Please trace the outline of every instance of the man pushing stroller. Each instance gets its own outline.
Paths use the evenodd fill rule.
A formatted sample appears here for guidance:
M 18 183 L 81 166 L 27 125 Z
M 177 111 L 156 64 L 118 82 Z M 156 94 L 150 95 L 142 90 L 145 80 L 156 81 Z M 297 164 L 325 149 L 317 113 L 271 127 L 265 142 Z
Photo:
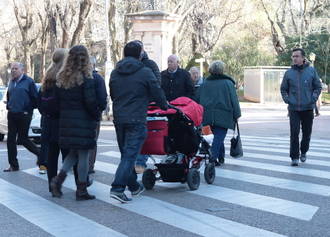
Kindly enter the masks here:
M 110 197 L 124 203 L 132 200 L 125 195 L 124 191 L 127 186 L 133 197 L 145 191 L 143 185 L 137 182 L 137 176 L 134 167 L 136 159 L 140 151 L 146 137 L 146 124 L 147 108 L 150 101 L 155 101 L 161 109 L 167 110 L 167 102 L 164 93 L 151 70 L 145 66 L 139 59 L 141 55 L 142 47 L 136 42 L 132 41 L 125 45 L 124 50 L 124 59 L 118 62 L 110 77 L 110 93 L 113 104 L 113 110 L 114 124 L 116 132 L 118 145 L 121 153 L 121 161 L 117 169 L 110 193 Z

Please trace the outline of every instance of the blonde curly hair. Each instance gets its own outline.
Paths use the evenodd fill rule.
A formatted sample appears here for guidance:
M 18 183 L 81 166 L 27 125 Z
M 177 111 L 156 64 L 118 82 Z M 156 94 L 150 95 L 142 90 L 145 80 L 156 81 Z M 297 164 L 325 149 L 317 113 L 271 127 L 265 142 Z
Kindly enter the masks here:
M 68 53 L 68 49 L 60 48 L 56 48 L 52 56 L 52 61 L 51 65 L 47 68 L 45 75 L 42 80 L 41 92 L 42 90 L 43 92 L 50 88 L 54 87 L 56 84 L 56 74 L 58 73 L 62 66 L 65 58 Z
M 69 52 L 61 69 L 57 75 L 57 80 L 56 85 L 61 88 L 68 89 L 72 88 L 76 86 L 82 85 L 84 81 L 84 78 L 92 79 L 92 66 L 90 62 L 90 58 L 87 50 L 85 46 L 81 45 L 77 45 L 70 48 Z

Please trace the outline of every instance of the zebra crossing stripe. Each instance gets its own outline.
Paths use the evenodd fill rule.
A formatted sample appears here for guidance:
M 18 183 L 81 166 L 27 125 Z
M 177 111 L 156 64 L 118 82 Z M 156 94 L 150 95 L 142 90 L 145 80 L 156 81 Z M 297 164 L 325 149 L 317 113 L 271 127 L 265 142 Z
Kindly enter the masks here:
M 264 160 L 273 160 L 280 161 L 289 162 L 292 160 L 288 157 L 286 157 L 274 155 L 264 154 L 256 153 L 244 152 L 244 157 L 249 158 L 256 158 Z M 318 165 L 323 166 L 330 167 L 330 161 L 326 161 L 313 159 L 307 159 L 306 163 L 313 165 Z
M 243 145 L 246 146 L 244 145 L 259 147 L 269 147 L 270 145 L 274 147 L 275 148 L 285 148 L 288 152 L 290 147 L 288 143 L 285 144 L 287 145 L 277 144 L 268 144 L 256 142 L 246 141 L 243 140 Z M 319 147 L 315 147 L 314 145 L 310 147 L 309 151 L 325 151 L 330 152 L 330 148 Z
M 259 136 L 255 136 L 241 135 L 242 139 L 253 139 L 257 141 L 271 141 L 275 143 L 275 142 L 280 141 L 285 141 L 289 142 L 290 140 L 289 135 L 286 137 L 276 137 L 264 136 L 266 137 Z M 330 141 L 328 141 L 320 139 L 311 138 L 311 144 L 314 143 L 316 143 L 326 145 L 330 145 Z
M 221 172 L 216 172 L 216 176 L 226 178 L 254 183 L 286 189 L 303 192 L 324 196 L 330 196 L 330 187 L 328 186 L 292 180 L 253 174 L 242 172 L 221 169 Z M 225 160 L 227 164 L 239 165 L 253 168 L 257 168 L 262 169 L 279 172 L 290 173 L 311 176 L 330 179 L 330 172 L 304 168 L 298 167 L 284 166 L 268 164 L 237 159 L 232 159 L 230 158 Z M 247 153 L 243 153 L 246 157 L 250 156 L 254 158 L 273 158 L 272 156 L 268 157 L 269 156 L 263 154 Z M 102 155 L 109 156 L 116 158 L 120 158 L 120 152 L 114 151 L 107 152 L 101 153 Z M 323 161 L 309 160 L 308 159 L 308 163 L 317 164 L 322 164 Z M 153 164 L 153 162 L 149 159 L 147 163 L 149 164 Z M 289 162 L 288 158 L 286 158 L 285 161 Z M 200 170 L 203 172 L 203 169 Z
M 245 144 L 243 144 L 243 149 L 253 150 L 258 151 L 269 152 L 273 152 L 280 153 L 289 154 L 289 149 L 272 148 L 268 147 L 261 147 L 249 146 Z M 329 153 L 317 152 L 309 151 L 307 154 L 314 157 L 321 157 L 325 158 L 329 156 Z
M 283 165 L 277 165 L 266 163 L 268 164 L 257 162 L 248 161 L 244 160 L 234 159 L 228 158 L 230 159 L 226 159 L 226 164 L 242 166 L 247 167 L 260 169 L 278 172 L 308 176 L 327 179 L 330 179 L 330 172 L 326 171 L 305 168 L 299 167 L 295 167 L 289 166 L 289 164 L 285 166 Z
M 238 236 L 236 237 L 256 236 L 261 237 L 284 236 L 282 235 L 265 230 L 232 221 L 205 213 L 182 207 L 150 197 L 144 196 L 140 198 L 134 198 L 133 202 L 125 204 L 120 204 L 109 197 L 109 192 L 110 186 L 94 181 L 92 186 L 89 189 L 92 194 L 96 195 L 96 198 L 105 202 L 126 210 L 178 228 L 203 236 L 208 236 L 212 237 L 216 236 L 227 237 Z M 47 179 L 47 177 L 40 175 L 37 168 L 33 168 L 23 171 L 25 172 L 45 180 Z M 75 189 L 75 183 L 72 176 L 68 176 L 67 180 L 65 181 L 64 186 L 70 189 Z
M 316 184 L 286 179 L 267 176 L 261 175 L 252 174 L 238 171 L 234 171 L 226 169 L 216 169 L 216 177 L 218 177 L 236 180 L 253 183 L 279 188 L 308 193 L 317 195 L 326 196 L 330 196 L 330 186 Z
M 273 213 L 307 221 L 312 219 L 313 215 L 317 212 L 318 208 L 314 206 L 306 204 L 275 198 L 252 193 L 226 188 L 221 187 L 213 185 L 208 185 L 201 183 L 200 188 L 191 193 L 202 196 L 215 199 L 221 201 L 256 209 L 267 212 Z M 113 164 L 97 161 L 96 161 L 95 165 L 95 169 L 102 171 L 107 173 L 114 174 L 118 166 Z M 166 187 L 173 187 L 173 184 L 159 182 L 155 185 Z
M 2 204 L 20 216 L 47 232 L 55 236 L 73 236 L 77 237 L 86 236 L 105 236 L 122 237 L 127 236 L 122 234 L 104 226 L 68 210 L 59 205 L 56 204 L 22 188 L 8 182 L 0 178 L 0 203 Z

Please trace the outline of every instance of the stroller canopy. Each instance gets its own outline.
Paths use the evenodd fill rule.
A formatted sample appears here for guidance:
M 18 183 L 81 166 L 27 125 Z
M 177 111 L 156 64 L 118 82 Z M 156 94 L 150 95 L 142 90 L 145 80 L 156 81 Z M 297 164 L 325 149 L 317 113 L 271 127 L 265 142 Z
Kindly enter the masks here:
M 203 108 L 202 106 L 191 99 L 187 97 L 178 97 L 178 98 L 170 102 L 170 104 L 181 110 L 187 117 L 193 121 L 195 126 L 200 126 L 202 122 L 203 118 Z M 148 114 L 157 114 L 161 115 L 174 114 L 178 112 L 174 109 L 169 108 L 171 109 L 169 109 L 165 111 L 158 109 L 152 109 L 148 111 Z

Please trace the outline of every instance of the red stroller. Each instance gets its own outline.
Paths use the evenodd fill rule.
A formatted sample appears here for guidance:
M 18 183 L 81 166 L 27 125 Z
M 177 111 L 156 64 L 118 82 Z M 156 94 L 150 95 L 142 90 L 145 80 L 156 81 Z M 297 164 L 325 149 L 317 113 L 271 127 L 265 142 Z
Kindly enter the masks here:
M 154 187 L 156 180 L 161 180 L 165 182 L 176 182 L 187 183 L 191 190 L 197 190 L 200 184 L 200 174 L 199 170 L 203 163 L 205 163 L 204 177 L 207 183 L 212 184 L 215 178 L 215 168 L 213 163 L 210 163 L 210 145 L 205 141 L 201 135 L 201 125 L 203 114 L 203 107 L 187 97 L 180 97 L 170 102 L 170 108 L 164 112 L 157 107 L 153 106 L 149 106 L 147 128 L 148 126 L 148 135 L 140 154 L 153 155 L 168 155 L 166 160 L 155 164 L 155 168 L 152 169 L 148 168 L 143 172 L 142 183 L 148 191 Z

